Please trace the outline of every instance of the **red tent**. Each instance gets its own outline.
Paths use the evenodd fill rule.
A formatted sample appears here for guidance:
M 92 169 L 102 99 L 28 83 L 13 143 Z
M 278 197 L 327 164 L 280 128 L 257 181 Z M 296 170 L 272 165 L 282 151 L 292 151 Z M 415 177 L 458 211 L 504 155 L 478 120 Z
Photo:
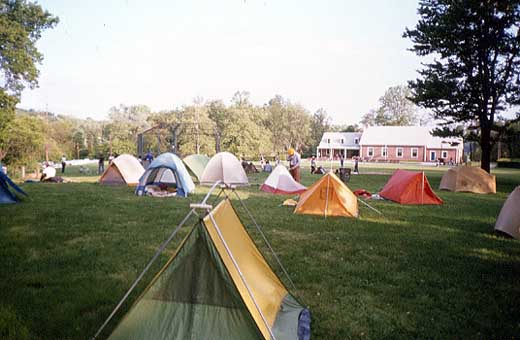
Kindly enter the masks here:
M 379 194 L 383 198 L 397 202 L 401 204 L 431 204 L 438 205 L 444 203 L 433 191 L 424 173 L 425 172 L 417 172 L 402 170 L 396 170 L 392 176 L 388 181 Z

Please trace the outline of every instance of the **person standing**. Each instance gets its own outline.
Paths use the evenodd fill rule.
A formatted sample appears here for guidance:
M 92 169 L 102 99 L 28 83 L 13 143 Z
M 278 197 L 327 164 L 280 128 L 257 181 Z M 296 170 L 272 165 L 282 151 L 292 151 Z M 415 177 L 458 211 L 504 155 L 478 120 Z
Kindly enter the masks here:
M 114 159 L 114 158 L 113 154 L 110 154 L 108 158 L 109 164 L 110 165 Z
M 354 173 L 359 174 L 358 164 L 359 160 L 359 157 L 355 157 L 354 172 Z
M 99 155 L 98 168 L 98 174 L 102 174 L 104 171 L 104 155 L 102 154 Z
M 340 154 L 340 168 L 343 168 L 344 166 L 344 158 L 343 154 Z
M 311 174 L 314 174 L 316 172 L 317 168 L 316 156 L 315 158 L 314 154 L 311 159 L 310 166 L 311 164 Z
M 300 172 L 301 158 L 300 154 L 296 152 L 293 148 L 289 148 L 288 151 L 289 171 L 295 181 L 300 182 Z
M 61 159 L 62 171 L 60 172 L 65 173 L 66 161 L 66 157 L 64 154 Z

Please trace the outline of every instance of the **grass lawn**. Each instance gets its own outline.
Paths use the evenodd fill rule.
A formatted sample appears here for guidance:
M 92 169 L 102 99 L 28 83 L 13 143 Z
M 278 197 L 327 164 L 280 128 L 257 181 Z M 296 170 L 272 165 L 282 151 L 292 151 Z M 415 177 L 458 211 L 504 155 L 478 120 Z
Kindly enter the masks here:
M 298 289 L 295 293 L 310 309 L 313 315 L 313 339 L 407 339 L 412 338 L 459 339 L 484 339 L 513 338 L 520 335 L 520 242 L 495 236 L 493 230 L 495 220 L 506 197 L 520 182 L 520 170 L 497 170 L 497 195 L 438 192 L 445 204 L 441 206 L 403 206 L 389 202 L 370 202 L 385 215 L 381 217 L 360 204 L 360 219 L 328 218 L 292 214 L 290 209 L 278 206 L 285 197 L 261 193 L 256 185 L 240 190 L 240 194 L 261 225 L 292 277 Z M 31 196 L 21 204 L 0 206 L 0 339 L 86 339 L 92 336 L 162 242 L 186 213 L 190 202 L 200 201 L 207 189 L 199 187 L 189 199 L 137 197 L 128 187 L 103 187 L 95 183 L 96 175 L 84 176 L 71 167 L 66 175 L 81 183 L 22 185 Z M 173 252 L 177 244 L 188 231 L 187 226 L 152 269 L 102 337 L 107 336 L 136 297 Z M 376 192 L 386 181 L 389 175 L 360 175 L 353 177 L 349 185 L 352 190 L 361 188 Z M 438 188 L 443 169 L 428 169 L 427 175 L 433 187 Z M 309 185 L 319 178 L 304 171 L 303 183 Z M 260 184 L 266 175 L 257 174 L 250 177 L 252 183 Z M 235 204 L 245 224 L 253 228 L 245 213 Z M 259 236 L 251 229 L 252 236 L 261 244 Z M 362 166 L 361 171 L 371 170 Z

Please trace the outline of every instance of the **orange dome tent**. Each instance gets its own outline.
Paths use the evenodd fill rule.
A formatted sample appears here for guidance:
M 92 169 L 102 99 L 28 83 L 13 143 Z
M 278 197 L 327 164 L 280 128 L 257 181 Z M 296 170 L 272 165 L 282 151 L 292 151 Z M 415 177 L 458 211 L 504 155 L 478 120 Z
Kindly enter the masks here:
M 329 172 L 307 189 L 305 192 L 301 194 L 300 199 L 295 209 L 294 213 L 299 214 L 308 214 L 330 216 L 335 216 L 358 217 L 358 205 L 357 198 L 347 186 L 333 173 Z
M 424 173 L 425 172 L 416 172 L 397 169 L 385 185 L 379 194 L 383 198 L 394 201 L 401 204 L 427 204 L 438 205 L 444 203 L 433 191 Z

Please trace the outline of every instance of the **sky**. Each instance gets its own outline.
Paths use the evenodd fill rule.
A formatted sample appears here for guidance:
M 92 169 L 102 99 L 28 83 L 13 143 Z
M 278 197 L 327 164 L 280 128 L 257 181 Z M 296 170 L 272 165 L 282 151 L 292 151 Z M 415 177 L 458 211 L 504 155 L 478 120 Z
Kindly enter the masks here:
M 84 118 L 105 119 L 111 106 L 145 104 L 155 111 L 172 109 L 190 104 L 198 96 L 206 100 L 221 99 L 228 103 L 236 91 L 249 91 L 252 103 L 262 105 L 278 94 L 304 106 L 311 112 L 324 107 L 336 125 L 358 123 L 362 115 L 378 106 L 378 100 L 388 87 L 403 84 L 417 76 L 421 60 L 408 50 L 412 43 L 401 36 L 406 27 L 412 28 L 417 22 L 417 0 L 374 0 L 370 1 L 340 0 L 166 0 L 162 1 L 108 0 L 73 1 L 67 0 L 37 1 L 46 10 L 59 17 L 60 22 L 55 28 L 44 32 L 36 47 L 45 55 L 40 68 L 39 87 L 22 92 L 20 108 L 42 110 Z

